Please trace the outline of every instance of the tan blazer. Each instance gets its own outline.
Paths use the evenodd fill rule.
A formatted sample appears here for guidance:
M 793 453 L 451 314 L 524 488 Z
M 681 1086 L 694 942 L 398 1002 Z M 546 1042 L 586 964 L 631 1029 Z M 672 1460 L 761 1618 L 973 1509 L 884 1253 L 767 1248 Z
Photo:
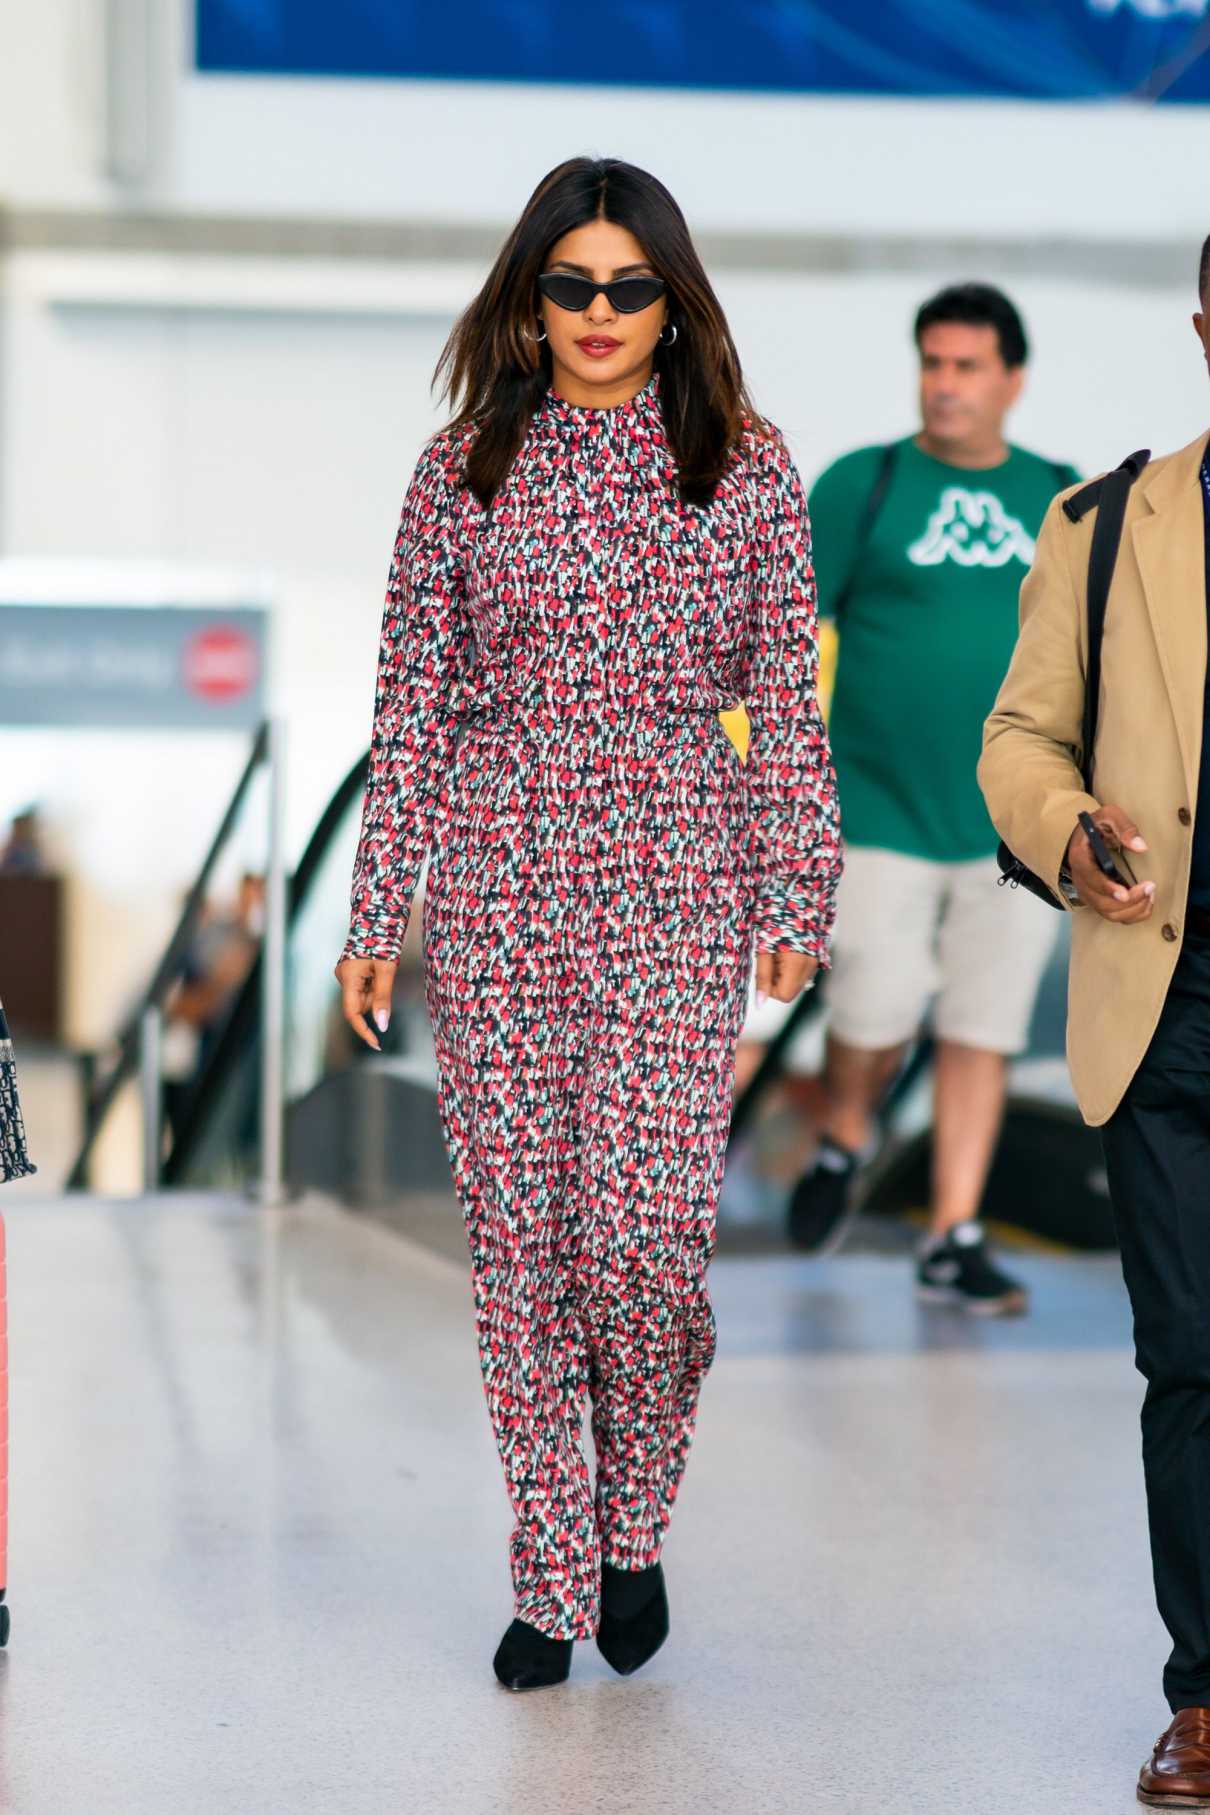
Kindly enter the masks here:
M 1152 1039 L 1180 949 L 1200 761 L 1207 652 L 1205 529 L 1200 472 L 1207 436 L 1187 448 L 1150 464 L 1131 491 L 1105 627 L 1093 780 L 1098 800 L 1084 793 L 1080 764 L 1086 654 L 1086 579 L 1095 510 L 1073 525 L 1059 507 L 1075 486 L 1052 502 L 1039 537 L 1035 562 L 1022 587 L 1019 638 L 1010 668 L 985 730 L 979 778 L 992 820 L 1015 854 L 1054 887 L 1079 810 L 1115 802 L 1133 816 L 1150 850 L 1128 856 L 1136 877 L 1157 883 L 1152 918 L 1129 928 L 1111 924 L 1087 908 L 1073 910 L 1067 1052 L 1080 1107 L 1087 1122 L 1099 1126 L 1111 1117 Z

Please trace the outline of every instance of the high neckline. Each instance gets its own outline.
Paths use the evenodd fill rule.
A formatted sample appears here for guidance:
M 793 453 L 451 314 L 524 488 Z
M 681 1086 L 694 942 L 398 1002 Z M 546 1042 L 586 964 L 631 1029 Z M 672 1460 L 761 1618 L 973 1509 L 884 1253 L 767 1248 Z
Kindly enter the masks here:
M 612 405 L 599 406 L 573 403 L 554 390 L 553 385 L 546 389 L 544 407 L 551 418 L 557 421 L 590 427 L 623 426 L 637 418 L 648 416 L 659 409 L 659 374 L 654 369 L 646 384 L 630 398 Z

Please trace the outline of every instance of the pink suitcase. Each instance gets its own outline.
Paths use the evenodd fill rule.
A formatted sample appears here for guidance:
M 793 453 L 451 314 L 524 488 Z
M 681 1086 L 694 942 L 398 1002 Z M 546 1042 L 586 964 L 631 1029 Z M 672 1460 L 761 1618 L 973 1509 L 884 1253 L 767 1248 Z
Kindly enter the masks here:
M 7 1644 L 10 1626 L 9 1607 L 4 1603 L 7 1586 L 8 1458 L 8 1366 L 7 1343 L 6 1255 L 4 1222 L 0 1216 L 0 1649 Z

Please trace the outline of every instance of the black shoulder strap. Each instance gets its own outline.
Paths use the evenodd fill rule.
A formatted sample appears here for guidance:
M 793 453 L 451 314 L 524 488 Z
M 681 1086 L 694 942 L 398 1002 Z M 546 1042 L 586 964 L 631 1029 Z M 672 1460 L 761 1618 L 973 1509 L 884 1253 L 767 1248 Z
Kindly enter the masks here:
M 1150 450 L 1141 450 L 1128 457 L 1116 469 L 1088 485 L 1064 501 L 1062 509 L 1072 523 L 1077 523 L 1094 507 L 1098 512 L 1090 549 L 1087 589 L 1087 637 L 1088 645 L 1082 737 L 1082 766 L 1086 791 L 1092 792 L 1092 763 L 1098 716 L 1102 645 L 1105 618 L 1130 489 L 1150 460 Z
M 860 560 L 866 549 L 890 488 L 898 456 L 899 443 L 892 443 L 882 447 L 874 482 L 863 507 L 855 539 L 853 555 L 848 575 L 832 607 L 832 617 L 838 622 L 855 582 Z

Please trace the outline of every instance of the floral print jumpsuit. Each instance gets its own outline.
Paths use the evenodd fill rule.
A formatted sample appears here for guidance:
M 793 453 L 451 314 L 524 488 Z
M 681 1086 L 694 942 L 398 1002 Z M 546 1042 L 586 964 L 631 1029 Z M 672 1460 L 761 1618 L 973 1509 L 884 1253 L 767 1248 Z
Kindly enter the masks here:
M 397 959 L 423 859 L 430 858 L 422 924 L 427 996 L 439 1065 L 439 1111 L 468 1230 L 482 1373 L 516 1522 L 510 1549 L 517 1615 L 553 1638 L 585 1638 L 597 1630 L 601 1562 L 636 1570 L 657 1561 L 693 1433 L 698 1395 L 716 1341 L 706 1282 L 754 941 L 825 957 L 841 858 L 833 769 L 815 698 L 817 624 L 803 487 L 780 434 L 748 432 L 709 508 L 682 504 L 662 421 L 658 373 L 633 399 L 608 409 L 577 406 L 548 389 L 508 479 L 487 512 L 458 480 L 469 436 L 445 431 L 424 450 L 404 502 L 384 615 L 370 771 L 345 955 Z M 751 722 L 748 760 L 742 765 L 716 714 L 743 699 Z M 581 1444 L 585 1397 L 592 1399 L 595 1493 Z

